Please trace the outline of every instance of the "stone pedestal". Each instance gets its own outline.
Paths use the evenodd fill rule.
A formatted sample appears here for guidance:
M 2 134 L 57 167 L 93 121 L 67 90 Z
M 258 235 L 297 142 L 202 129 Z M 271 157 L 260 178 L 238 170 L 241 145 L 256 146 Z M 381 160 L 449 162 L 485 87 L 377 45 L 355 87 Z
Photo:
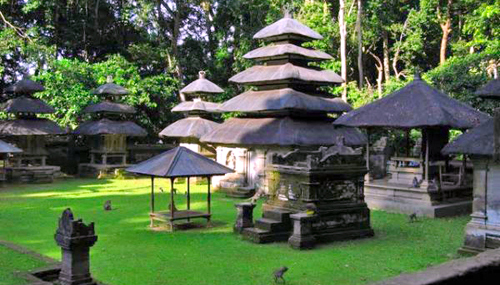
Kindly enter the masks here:
M 239 203 L 234 205 L 237 209 L 237 216 L 235 224 L 233 229 L 235 233 L 240 233 L 246 228 L 250 228 L 254 226 L 253 219 L 253 209 L 255 208 L 256 204 L 250 203 Z
M 85 225 L 82 220 L 75 221 L 71 211 L 69 208 L 63 212 L 62 216 L 59 220 L 59 226 L 56 232 L 55 237 L 56 243 L 62 248 L 62 265 L 59 277 L 59 284 L 64 285 L 93 285 L 97 284 L 91 276 L 90 271 L 89 251 L 90 247 L 94 245 L 97 240 L 94 230 L 94 224 Z
M 289 239 L 288 242 L 292 248 L 299 249 L 311 249 L 315 246 L 316 240 L 313 234 L 312 229 L 312 223 L 319 218 L 315 215 L 309 215 L 305 213 L 299 213 L 290 215 L 293 223 L 293 231 L 292 235 Z

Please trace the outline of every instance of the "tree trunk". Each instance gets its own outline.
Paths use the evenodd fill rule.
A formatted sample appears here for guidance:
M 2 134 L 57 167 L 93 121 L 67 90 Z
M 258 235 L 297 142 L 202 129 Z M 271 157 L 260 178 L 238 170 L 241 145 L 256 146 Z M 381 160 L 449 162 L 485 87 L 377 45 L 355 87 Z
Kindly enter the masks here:
M 382 60 L 376 55 L 370 51 L 368 49 L 368 53 L 374 58 L 376 62 L 375 66 L 378 72 L 377 80 L 377 84 L 378 98 L 380 98 L 382 97 L 383 89 L 382 90 L 383 78 L 384 66 Z
M 442 30 L 442 36 L 440 50 L 440 65 L 444 64 L 446 60 L 446 54 L 448 42 L 448 38 L 451 32 L 451 19 L 448 18 L 444 23 L 440 25 Z
M 363 80 L 364 76 L 363 71 L 364 73 L 363 66 L 363 56 L 362 52 L 363 48 L 362 35 L 362 0 L 357 0 L 358 10 L 357 15 L 357 19 L 356 23 L 357 27 L 358 51 L 358 62 L 359 84 L 359 89 L 363 89 Z
M 339 0 L 339 13 L 338 18 L 340 34 L 340 46 L 341 68 L 341 76 L 344 82 L 342 84 L 343 87 L 342 98 L 347 103 L 347 74 L 346 51 L 346 38 L 347 34 L 346 29 L 346 24 L 344 16 L 345 14 L 345 0 Z
M 382 33 L 383 43 L 383 67 L 385 79 L 386 84 L 389 80 L 390 76 L 390 68 L 389 52 L 388 35 L 387 31 L 384 30 Z

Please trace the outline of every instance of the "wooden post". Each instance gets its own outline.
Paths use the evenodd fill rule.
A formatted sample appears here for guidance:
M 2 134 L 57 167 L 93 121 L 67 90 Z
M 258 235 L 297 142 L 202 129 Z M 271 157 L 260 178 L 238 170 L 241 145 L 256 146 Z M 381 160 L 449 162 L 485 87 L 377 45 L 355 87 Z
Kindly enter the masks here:
M 190 210 L 190 177 L 187 177 L 187 210 Z M 190 220 L 189 215 L 187 221 L 190 222 Z
M 210 189 L 211 181 L 211 177 L 209 176 L 207 177 L 208 183 L 208 194 L 207 196 L 208 210 L 209 215 L 211 212 L 211 196 Z
M 367 135 L 366 152 L 366 163 L 367 171 L 368 171 L 366 175 L 365 180 L 369 182 L 371 180 L 370 171 L 370 130 L 368 127 L 366 130 Z
M 151 176 L 151 213 L 154 213 L 154 201 L 155 203 L 154 198 L 154 176 Z
M 410 157 L 410 129 L 408 129 L 405 131 L 406 145 L 406 157 Z
M 428 182 L 429 178 L 429 138 L 427 130 L 425 130 L 425 140 L 426 144 L 425 155 L 425 181 Z
M 170 178 L 171 183 L 170 200 L 170 207 L 171 217 L 173 220 L 174 216 L 174 209 L 175 205 L 174 204 L 174 193 L 173 195 L 174 187 L 174 179 L 176 178 Z

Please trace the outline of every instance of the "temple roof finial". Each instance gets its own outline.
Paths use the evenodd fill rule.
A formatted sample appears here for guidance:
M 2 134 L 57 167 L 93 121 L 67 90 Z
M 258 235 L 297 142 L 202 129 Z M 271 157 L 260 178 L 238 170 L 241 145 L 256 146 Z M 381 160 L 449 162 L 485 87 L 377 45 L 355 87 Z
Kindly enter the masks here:
M 293 8 L 291 4 L 292 3 L 288 3 L 284 5 L 282 9 L 283 11 L 284 18 L 293 18 L 292 12 L 292 8 Z
M 106 84 L 107 83 L 113 83 L 113 76 L 112 75 L 108 75 L 107 78 Z
M 205 79 L 206 73 L 205 71 L 199 71 L 198 75 L 199 73 L 199 79 Z

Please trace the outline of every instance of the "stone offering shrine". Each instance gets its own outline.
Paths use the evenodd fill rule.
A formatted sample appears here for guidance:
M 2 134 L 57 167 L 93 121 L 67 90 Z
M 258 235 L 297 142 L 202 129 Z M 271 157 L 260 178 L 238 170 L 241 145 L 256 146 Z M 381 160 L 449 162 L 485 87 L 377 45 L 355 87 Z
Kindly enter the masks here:
M 54 237 L 57 245 L 61 247 L 62 253 L 61 269 L 57 284 L 64 285 L 97 285 L 91 276 L 90 271 L 90 248 L 94 245 L 97 240 L 94 229 L 94 223 L 90 223 L 89 225 L 85 225 L 82 220 L 75 220 L 69 207 L 63 212 L 59 221 L 59 225 Z
M 23 151 L 22 150 L 12 145 L 7 143 L 0 140 L 0 188 L 6 180 L 6 173 L 7 173 L 6 169 L 7 165 L 7 161 L 12 153 L 20 153 Z
M 292 247 L 300 249 L 305 248 L 312 248 L 316 243 L 374 236 L 370 224 L 370 212 L 364 200 L 363 188 L 364 176 L 367 172 L 361 149 L 353 149 L 342 144 L 344 140 L 340 139 L 336 145 L 329 147 L 322 147 L 317 151 L 295 150 L 283 155 L 275 154 L 266 170 L 269 190 L 269 197 L 263 205 L 263 218 L 255 220 L 255 226 L 242 229 L 243 236 L 257 243 L 263 243 L 279 241 L 288 241 Z
M 180 112 L 185 114 L 186 118 L 179 120 L 168 126 L 159 133 L 159 137 L 170 137 L 179 139 L 180 145 L 211 158 L 215 158 L 215 149 L 210 146 L 199 141 L 202 136 L 212 131 L 219 124 L 210 120 L 210 113 L 217 111 L 218 104 L 210 102 L 203 101 L 203 98 L 207 98 L 215 94 L 219 94 L 224 92 L 220 87 L 205 78 L 205 71 L 199 71 L 199 79 L 192 82 L 179 91 L 185 96 L 193 101 L 186 101 L 181 103 L 172 109 L 172 112 Z
M 2 107 L 3 112 L 7 113 L 7 119 L 0 122 L 0 137 L 6 141 L 14 145 L 23 150 L 23 152 L 15 154 L 8 159 L 5 169 L 7 179 L 18 182 L 34 182 L 38 183 L 51 182 L 60 174 L 60 166 L 55 166 L 47 165 L 48 152 L 45 145 L 47 136 L 54 135 L 61 135 L 66 133 L 56 123 L 47 119 L 37 117 L 38 114 L 50 114 L 56 112 L 53 108 L 42 101 L 33 97 L 33 93 L 44 91 L 44 86 L 26 78 L 6 88 L 5 91 L 11 98 Z
M 467 253 L 478 253 L 488 249 L 500 247 L 500 192 L 498 188 L 500 181 L 500 110 L 497 109 L 493 118 L 477 127 L 472 129 L 461 135 L 453 141 L 448 144 L 443 150 L 443 154 L 461 154 L 468 155 L 471 159 L 474 167 L 473 180 L 473 207 L 471 217 L 471 221 L 467 224 L 465 232 L 465 241 L 463 246 L 459 251 Z M 497 100 L 500 99 L 500 79 L 494 79 L 475 93 L 481 97 L 493 99 Z
M 111 77 L 108 77 L 108 82 L 95 90 L 91 93 L 101 96 L 104 100 L 99 103 L 88 105 L 83 112 L 91 115 L 91 120 L 85 122 L 79 126 L 74 130 L 73 134 L 78 135 L 85 136 L 90 148 L 89 152 L 90 160 L 88 163 L 83 163 L 79 164 L 78 171 L 80 176 L 96 177 L 103 172 L 112 172 L 116 169 L 122 169 L 128 167 L 127 158 L 127 137 L 136 136 L 146 136 L 148 132 L 127 118 L 136 112 L 135 108 L 126 104 L 113 102 L 120 99 L 119 97 L 129 94 L 128 90 L 120 86 L 113 83 Z

